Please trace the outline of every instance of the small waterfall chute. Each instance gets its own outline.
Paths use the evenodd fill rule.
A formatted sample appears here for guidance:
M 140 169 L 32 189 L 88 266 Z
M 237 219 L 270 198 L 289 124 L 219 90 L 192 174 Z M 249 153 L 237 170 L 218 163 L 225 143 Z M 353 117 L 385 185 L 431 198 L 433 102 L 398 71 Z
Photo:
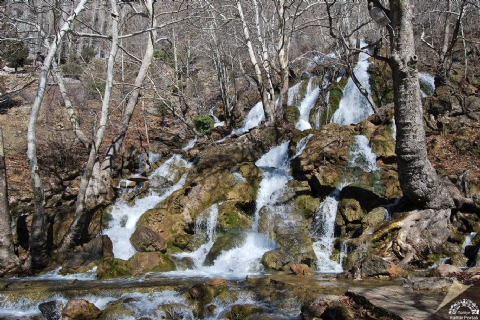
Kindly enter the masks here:
M 419 72 L 418 75 L 421 92 L 421 96 L 424 97 L 431 96 L 435 91 L 435 81 L 434 76 L 426 72 Z
M 363 135 L 356 135 L 350 147 L 349 154 L 349 166 L 361 168 L 364 172 L 371 172 L 379 170 L 376 164 L 376 156 L 373 152 L 369 145 L 369 141 L 367 137 Z
M 316 79 L 313 77 L 309 79 L 307 87 L 307 91 L 305 97 L 298 108 L 300 113 L 299 118 L 296 124 L 296 128 L 302 131 L 307 130 L 313 128 L 309 122 L 310 112 L 315 105 L 318 99 L 320 91 L 320 88 L 314 84 Z

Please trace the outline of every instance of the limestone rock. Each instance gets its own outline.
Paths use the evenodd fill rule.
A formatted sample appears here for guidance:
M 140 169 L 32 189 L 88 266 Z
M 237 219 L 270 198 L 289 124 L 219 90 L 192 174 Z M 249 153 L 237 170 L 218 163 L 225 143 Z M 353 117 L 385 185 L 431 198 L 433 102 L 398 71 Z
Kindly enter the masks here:
M 239 304 L 232 306 L 230 310 L 225 316 L 226 319 L 234 320 L 235 319 L 246 319 L 255 314 L 259 314 L 263 312 L 262 308 L 256 305 L 250 304 Z
M 100 316 L 101 312 L 95 305 L 85 300 L 79 300 L 69 300 L 67 304 L 62 311 L 62 320 L 91 320 L 96 319 Z
M 75 247 L 73 252 L 71 253 L 63 264 L 62 273 L 84 272 L 92 268 L 92 264 L 97 261 L 104 258 L 113 258 L 113 245 L 110 239 L 107 235 L 102 235 L 95 238 L 91 241 L 87 243 L 82 246 Z
M 294 275 L 309 275 L 314 274 L 314 273 L 307 264 L 293 264 L 291 266 L 290 264 L 290 269 Z
M 58 309 L 59 305 L 55 299 L 54 301 L 50 301 L 39 304 L 38 308 L 41 312 L 43 316 L 46 320 L 61 320 L 61 314 L 59 310 Z
M 161 236 L 158 232 L 149 227 L 145 226 L 139 226 L 131 236 L 130 241 L 133 247 L 139 252 L 161 252 L 165 253 L 167 249 L 167 244 L 165 240 Z
M 453 276 L 457 274 L 464 272 L 459 268 L 455 266 L 446 264 L 443 264 L 436 267 L 430 271 L 429 275 L 432 277 L 446 277 Z
M 450 256 L 450 264 L 457 267 L 465 267 L 467 264 L 467 258 L 462 253 L 458 252 L 456 252 Z
M 155 252 L 138 252 L 128 260 L 127 265 L 128 269 L 130 270 L 131 274 L 135 276 L 147 273 L 148 272 L 158 272 L 175 271 L 175 265 L 171 259 L 167 256 L 161 253 Z
M 338 209 L 341 214 L 345 220 L 346 221 L 350 223 L 353 222 L 359 222 L 363 219 L 364 213 L 360 204 L 356 199 L 343 199 L 339 202 L 338 207 Z
M 217 257 L 221 255 L 222 252 L 227 251 L 241 244 L 244 240 L 246 235 L 242 232 L 231 232 L 219 237 L 215 242 L 207 255 L 205 259 L 204 265 L 209 266 L 213 264 Z

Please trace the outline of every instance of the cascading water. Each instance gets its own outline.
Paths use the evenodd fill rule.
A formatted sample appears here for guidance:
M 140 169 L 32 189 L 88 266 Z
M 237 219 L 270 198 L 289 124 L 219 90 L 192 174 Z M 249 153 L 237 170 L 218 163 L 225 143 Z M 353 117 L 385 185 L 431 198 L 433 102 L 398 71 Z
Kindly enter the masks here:
M 193 148 L 195 145 L 197 141 L 197 136 L 194 137 L 194 138 L 188 141 L 186 145 L 182 148 L 183 151 L 187 151 Z
M 249 112 L 245 118 L 242 127 L 239 128 L 232 131 L 232 134 L 241 134 L 246 132 L 253 128 L 257 127 L 261 122 L 265 120 L 265 117 L 262 102 L 258 102 Z
M 434 76 L 426 72 L 419 72 L 418 74 L 419 82 L 421 90 L 421 96 L 424 97 L 431 96 L 435 91 L 435 85 Z
M 316 240 L 313 244 L 314 251 L 317 258 L 318 267 L 318 271 L 325 273 L 339 273 L 343 271 L 341 264 L 330 259 L 333 251 L 334 243 L 334 227 L 341 188 L 336 190 L 328 196 L 326 198 L 321 204 L 315 216 L 315 220 L 312 237 Z
M 216 107 L 212 107 L 209 112 L 209 113 L 212 117 L 214 120 L 214 125 L 215 129 L 217 127 L 224 126 L 225 124 L 225 122 L 224 121 L 220 121 L 214 114 L 214 108 Z
M 333 115 L 332 117 L 332 121 L 341 125 L 356 124 L 368 118 L 373 112 L 372 108 L 366 98 L 361 93 L 351 78 L 350 77 L 343 91 L 343 96 L 340 102 L 339 107 Z M 365 53 L 360 53 L 357 65 L 356 66 L 353 71 L 357 78 L 370 96 L 371 90 L 369 82 L 369 75 L 367 71 L 370 64 L 369 60 L 369 55 Z M 362 39 L 361 47 L 365 46 L 366 44 Z
M 313 80 L 316 78 L 310 78 L 308 83 L 306 96 L 305 97 L 298 108 L 300 113 L 299 119 L 296 124 L 296 128 L 302 131 L 307 130 L 312 128 L 312 127 L 309 121 L 310 113 L 311 110 L 315 105 L 318 99 L 320 91 L 319 87 L 314 85 L 315 81 Z
M 361 168 L 364 172 L 372 172 L 378 170 L 376 163 L 376 156 L 373 152 L 369 145 L 369 141 L 367 137 L 363 135 L 355 135 L 354 139 L 350 148 L 349 161 L 349 166 Z
M 288 105 L 296 105 L 301 102 L 302 97 L 300 95 L 300 88 L 303 83 L 303 81 L 301 81 L 289 88 L 288 93 Z
M 303 151 L 310 140 L 314 135 L 315 134 L 309 134 L 309 135 L 302 138 L 297 144 L 296 148 L 296 152 L 294 156 L 293 155 L 292 160 L 299 156 Z
M 466 236 L 461 248 L 461 253 L 465 253 L 465 251 L 466 247 L 472 244 L 472 240 L 477 234 L 477 232 L 472 232 Z
M 109 227 L 103 232 L 112 240 L 114 257 L 126 260 L 135 254 L 135 250 L 130 242 L 130 237 L 136 229 L 136 225 L 141 216 L 148 210 L 153 208 L 183 186 L 186 180 L 186 173 L 179 180 L 179 181 L 169 188 L 162 194 L 152 192 L 147 196 L 141 199 L 136 200 L 133 206 L 131 206 L 121 198 L 112 207 L 111 215 L 112 219 L 109 223 Z M 174 155 L 165 162 L 152 173 L 150 177 L 161 176 L 170 180 L 174 179 L 176 173 L 180 167 L 190 167 L 191 164 L 182 159 L 180 155 Z

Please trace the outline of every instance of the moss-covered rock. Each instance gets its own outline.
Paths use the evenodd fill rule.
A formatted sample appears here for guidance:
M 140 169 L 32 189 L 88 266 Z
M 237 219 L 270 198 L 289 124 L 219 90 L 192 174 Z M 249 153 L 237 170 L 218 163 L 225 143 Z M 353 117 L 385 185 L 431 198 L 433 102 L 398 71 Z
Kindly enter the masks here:
M 134 317 L 135 315 L 133 311 L 129 308 L 127 304 L 132 301 L 133 298 L 123 298 L 108 304 L 102 312 L 100 319 L 105 320 L 114 320 L 122 318 Z
M 236 207 L 236 203 L 232 201 L 228 201 L 223 203 L 218 207 L 219 213 L 217 222 L 217 226 L 220 230 L 224 231 L 228 231 L 234 229 L 245 229 L 245 230 L 249 228 L 252 220 L 251 218 L 246 216 L 243 211 L 242 211 Z
M 313 218 L 318 209 L 320 204 L 320 200 L 311 196 L 307 195 L 301 195 L 295 199 L 295 211 L 303 216 L 308 219 L 309 219 Z
M 365 214 L 361 207 L 359 202 L 355 199 L 343 199 L 339 202 L 338 207 L 338 209 L 340 213 L 346 222 L 350 223 L 355 222 L 360 222 Z
M 234 320 L 242 320 L 246 319 L 255 314 L 259 314 L 263 312 L 262 308 L 256 305 L 250 304 L 239 304 L 231 307 L 230 311 L 225 315 L 225 319 Z
M 245 239 L 246 233 L 239 231 L 232 231 L 219 237 L 214 243 L 212 247 L 206 257 L 203 265 L 209 266 L 213 265 L 214 262 L 222 253 L 242 244 Z
M 383 207 L 379 207 L 374 209 L 365 215 L 361 220 L 363 229 L 365 230 L 370 227 L 374 227 L 384 220 L 387 213 L 386 209 Z
M 295 124 L 298 120 L 300 116 L 300 112 L 297 106 L 291 105 L 292 106 L 288 106 L 286 110 L 286 114 L 285 117 L 288 123 Z
M 104 280 L 114 278 L 122 278 L 131 277 L 132 273 L 127 266 L 127 262 L 123 260 L 119 259 L 104 259 L 97 267 L 97 279 Z
M 149 227 L 145 226 L 139 226 L 135 231 L 130 238 L 130 241 L 135 249 L 139 252 L 161 252 L 165 253 L 167 249 L 167 244 L 165 240 L 161 236 L 158 232 Z

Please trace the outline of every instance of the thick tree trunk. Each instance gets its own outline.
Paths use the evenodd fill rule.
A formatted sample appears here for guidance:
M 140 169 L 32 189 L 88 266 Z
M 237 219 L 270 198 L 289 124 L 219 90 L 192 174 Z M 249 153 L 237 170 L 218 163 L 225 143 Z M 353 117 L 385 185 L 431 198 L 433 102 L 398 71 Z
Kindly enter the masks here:
M 66 254 L 77 244 L 81 237 L 85 224 L 85 218 L 86 204 L 85 202 L 87 189 L 96 163 L 98 159 L 98 152 L 100 148 L 106 128 L 112 87 L 113 83 L 113 78 L 115 58 L 118 47 L 118 14 L 115 0 L 111 0 L 112 20 L 111 27 L 112 37 L 112 41 L 107 70 L 107 77 L 105 87 L 105 91 L 102 104 L 101 118 L 94 139 L 94 143 L 91 147 L 89 156 L 81 181 L 81 183 L 77 197 L 74 218 L 67 232 L 63 238 L 58 249 L 58 253 L 62 256 Z
M 47 239 L 45 229 L 45 215 L 44 211 L 45 199 L 42 181 L 39 172 L 37 159 L 36 129 L 39 112 L 44 95 L 47 81 L 48 73 L 57 50 L 57 45 L 65 35 L 76 16 L 83 10 L 87 0 L 81 0 L 73 13 L 67 20 L 57 34 L 49 47 L 48 53 L 43 63 L 39 77 L 37 93 L 31 109 L 30 117 L 27 134 L 27 157 L 28 157 L 32 188 L 34 195 L 34 209 L 31 230 L 31 240 L 30 249 L 33 271 L 44 268 L 48 264 Z
M 13 242 L 11 228 L 11 219 L 9 210 L 8 195 L 6 168 L 4 153 L 3 132 L 0 126 L 0 276 L 18 267 L 19 265 L 19 258 L 15 255 Z
M 396 149 L 400 184 L 404 195 L 413 202 L 421 207 L 434 209 L 454 207 L 454 201 L 428 159 L 423 119 L 423 114 L 418 76 L 417 63 L 418 58 L 415 54 L 415 46 L 412 21 L 413 9 L 410 0 L 390 0 L 390 7 L 392 15 L 392 22 L 395 32 L 393 51 L 389 62 L 392 69 L 394 91 L 395 121 L 397 130 Z

